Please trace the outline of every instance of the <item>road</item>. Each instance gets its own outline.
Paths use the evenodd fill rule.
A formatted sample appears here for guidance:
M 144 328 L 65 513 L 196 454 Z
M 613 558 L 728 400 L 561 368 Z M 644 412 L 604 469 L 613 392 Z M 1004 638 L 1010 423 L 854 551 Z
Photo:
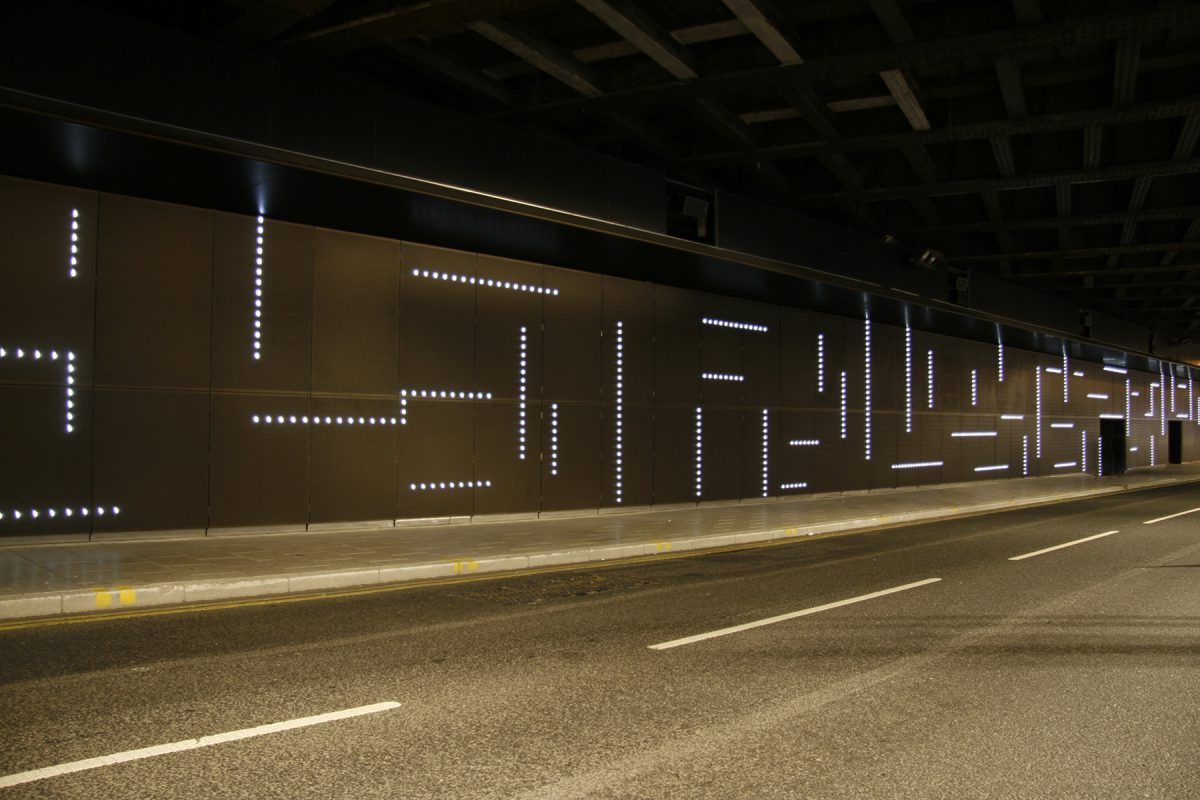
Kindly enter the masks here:
M 874 532 L 689 557 L 295 602 L 0 631 L 0 786 L 1 797 L 258 798 L 1197 798 L 1200 792 L 1200 490 L 1195 484 Z M 260 730 L 70 773 L 59 765 L 381 703 L 399 704 L 285 730 Z M 653 646 L 782 616 L 787 618 L 657 650 Z M 1086 541 L 1017 560 L 1012 558 L 1082 539 Z M 35 781 L 22 772 L 55 767 Z

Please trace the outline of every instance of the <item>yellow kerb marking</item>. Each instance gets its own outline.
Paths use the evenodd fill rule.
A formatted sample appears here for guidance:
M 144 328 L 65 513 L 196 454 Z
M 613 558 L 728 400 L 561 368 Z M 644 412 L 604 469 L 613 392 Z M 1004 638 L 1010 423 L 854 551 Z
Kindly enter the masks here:
M 785 528 L 785 535 L 790 536 L 796 536 L 799 532 L 798 528 Z
M 474 560 L 457 560 L 453 562 L 455 573 L 457 575 L 474 572 L 478 570 L 478 562 Z
M 119 596 L 119 601 L 121 605 L 131 605 L 136 603 L 136 590 L 131 587 L 125 586 L 120 586 L 115 588 L 117 588 Z
M 96 608 L 99 609 L 109 608 L 112 603 L 112 594 L 107 588 L 92 588 L 96 596 Z
M 670 551 L 672 547 L 671 542 L 667 541 L 663 542 L 656 542 L 655 544 L 656 552 L 661 552 Z

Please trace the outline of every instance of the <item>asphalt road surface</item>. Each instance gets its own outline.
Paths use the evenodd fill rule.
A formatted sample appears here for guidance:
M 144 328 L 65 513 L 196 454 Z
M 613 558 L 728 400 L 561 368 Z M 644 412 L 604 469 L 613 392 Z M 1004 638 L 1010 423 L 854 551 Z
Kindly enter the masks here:
M 0 797 L 192 798 L 1200 798 L 1200 487 L 1184 486 L 875 532 L 651 562 L 439 585 L 343 597 L 0 631 L 0 784 Z

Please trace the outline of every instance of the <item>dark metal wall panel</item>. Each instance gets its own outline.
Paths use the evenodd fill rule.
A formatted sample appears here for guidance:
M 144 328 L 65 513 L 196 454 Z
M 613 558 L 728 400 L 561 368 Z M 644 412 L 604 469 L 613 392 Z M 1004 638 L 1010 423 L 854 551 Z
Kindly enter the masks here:
M 607 416 L 603 468 L 605 479 L 602 489 L 603 506 L 637 506 L 653 503 L 653 382 L 654 362 L 653 339 L 653 293 L 651 284 L 606 277 L 603 282 L 604 305 L 603 334 L 603 393 Z M 618 375 L 621 379 L 622 408 L 618 415 L 616 388 Z M 619 476 L 621 493 L 619 503 L 616 491 Z
M 214 215 L 211 211 L 105 194 L 99 201 L 99 237 L 103 244 L 98 253 L 95 340 L 97 384 L 111 386 L 207 389 L 209 385 L 211 298 Z
M 255 217 L 217 212 L 215 220 L 212 290 L 212 382 L 214 389 L 248 389 L 307 393 L 310 383 L 312 336 L 313 228 L 266 220 L 262 225 L 262 255 L 258 254 L 259 223 Z
M 326 398 L 315 396 L 312 401 L 312 413 L 323 416 L 322 424 L 312 427 L 310 434 L 310 524 L 360 520 L 393 520 L 397 515 L 397 426 L 390 422 L 395 413 L 395 403 L 388 400 Z M 324 422 L 325 417 L 332 418 L 332 423 Z M 381 417 L 386 420 L 386 424 L 378 424 Z
M 315 234 L 315 258 L 313 322 L 312 388 L 315 393 L 395 396 L 398 392 L 399 273 L 400 243 L 317 228 Z
M 94 462 L 93 505 L 107 507 L 120 506 L 120 517 L 93 518 L 94 531 L 204 529 L 208 524 L 208 465 L 209 397 L 203 392 L 96 390 L 94 406 Z
M 694 407 L 701 399 L 701 347 L 702 325 L 701 294 L 694 292 L 656 285 L 654 293 L 654 398 L 658 406 L 675 406 L 687 409 Z
M 211 447 L 209 473 L 210 524 L 215 527 L 242 526 L 305 525 L 309 517 L 308 487 L 310 430 L 316 426 L 311 423 L 308 396 L 250 395 L 213 395 L 211 402 Z
M 703 413 L 702 458 L 702 500 L 724 500 L 742 497 L 744 464 L 743 451 L 745 438 L 741 410 L 714 407 L 704 407 Z
M 744 402 L 753 407 L 779 406 L 781 402 L 781 324 L 779 308 L 753 303 L 748 310 L 751 319 L 767 328 L 766 332 L 750 332 L 743 335 L 743 363 L 747 378 L 744 388 Z
M 823 332 L 821 350 L 824 358 L 818 358 L 817 333 L 814 329 L 813 314 L 781 307 L 779 328 L 780 376 L 780 405 L 793 408 L 838 408 L 840 367 L 829 360 L 829 336 Z M 818 385 L 818 368 L 824 380 Z
M 457 483 L 488 479 L 496 481 L 498 476 L 481 474 L 476 469 L 474 461 L 475 443 L 475 401 L 419 398 L 408 398 L 406 409 L 407 424 L 399 427 L 399 518 L 416 518 L 458 516 L 468 516 L 474 513 L 474 492 L 470 487 L 458 488 Z M 490 486 L 479 490 L 484 493 L 494 491 Z M 454 482 L 455 489 L 448 488 L 450 482 Z
M 545 272 L 545 287 L 558 290 L 558 294 L 546 297 L 542 309 L 544 332 L 542 340 L 543 386 L 545 399 L 550 402 L 561 401 L 596 403 L 602 402 L 601 385 L 603 346 L 602 327 L 603 323 L 601 281 L 596 275 L 547 268 Z
M 696 495 L 697 466 L 696 461 L 696 407 L 657 405 L 654 411 L 654 503 L 661 504 L 695 502 L 699 499 Z M 701 442 L 701 456 L 703 453 L 703 442 Z

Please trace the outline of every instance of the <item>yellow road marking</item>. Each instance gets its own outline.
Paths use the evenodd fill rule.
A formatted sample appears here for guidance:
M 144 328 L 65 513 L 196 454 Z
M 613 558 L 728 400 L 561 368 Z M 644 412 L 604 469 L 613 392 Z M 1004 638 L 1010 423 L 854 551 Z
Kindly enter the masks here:
M 91 590 L 95 593 L 96 609 L 110 608 L 112 601 L 112 597 L 111 593 L 107 588 L 101 587 L 95 587 Z
M 136 590 L 128 586 L 119 586 L 115 588 L 118 590 L 119 601 L 121 605 L 132 605 L 136 603 Z

